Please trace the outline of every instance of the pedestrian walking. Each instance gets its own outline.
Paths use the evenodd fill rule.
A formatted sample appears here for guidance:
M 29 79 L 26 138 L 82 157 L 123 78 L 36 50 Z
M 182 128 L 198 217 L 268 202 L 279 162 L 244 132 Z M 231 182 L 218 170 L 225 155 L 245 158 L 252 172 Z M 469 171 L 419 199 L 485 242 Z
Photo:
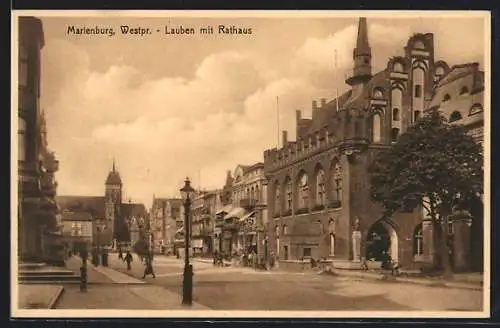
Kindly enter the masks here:
M 118 258 L 122 260 L 124 260 L 123 253 L 122 254 L 122 250 L 120 247 L 118 251 L 119 253 Z
M 146 276 L 150 274 L 155 278 L 155 275 L 152 264 L 153 260 L 153 258 L 151 254 L 149 254 L 149 255 L 145 257 L 145 268 L 144 273 L 142 279 L 145 279 Z
M 131 255 L 130 251 L 127 251 L 126 255 L 125 256 L 124 260 L 127 264 L 127 270 L 131 271 L 131 263 L 133 260 L 132 253 Z

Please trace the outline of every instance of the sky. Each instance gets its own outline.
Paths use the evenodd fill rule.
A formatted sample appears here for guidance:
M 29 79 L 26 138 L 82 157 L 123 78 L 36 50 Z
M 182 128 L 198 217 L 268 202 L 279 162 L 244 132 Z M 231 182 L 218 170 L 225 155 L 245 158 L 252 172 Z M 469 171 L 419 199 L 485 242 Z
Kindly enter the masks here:
M 276 147 L 278 135 L 276 98 L 279 97 L 279 128 L 289 130 L 289 141 L 295 138 L 295 110 L 301 109 L 306 117 L 310 116 L 312 100 L 329 99 L 348 89 L 344 82 L 346 72 L 352 67 L 352 54 L 357 28 L 357 16 L 338 18 L 255 18 L 204 18 L 42 17 L 46 44 L 42 51 L 41 107 L 46 113 L 49 146 L 60 160 L 60 169 L 56 174 L 59 195 L 104 195 L 104 182 L 114 160 L 124 183 L 124 198 L 150 205 L 153 197 L 178 197 L 185 177 L 189 175 L 195 188 L 205 189 L 222 188 L 227 170 L 233 171 L 238 164 L 247 165 L 262 161 L 264 149 Z M 414 33 L 434 33 L 435 60 L 443 59 L 451 65 L 473 62 L 485 63 L 484 19 L 478 18 L 430 18 L 368 17 L 368 26 L 374 71 L 384 69 L 390 56 L 402 55 L 408 39 Z M 108 26 L 117 29 L 124 24 L 164 30 L 164 25 L 194 27 L 225 25 L 252 28 L 252 35 L 168 36 L 158 33 L 147 36 L 81 36 L 65 34 L 68 26 Z

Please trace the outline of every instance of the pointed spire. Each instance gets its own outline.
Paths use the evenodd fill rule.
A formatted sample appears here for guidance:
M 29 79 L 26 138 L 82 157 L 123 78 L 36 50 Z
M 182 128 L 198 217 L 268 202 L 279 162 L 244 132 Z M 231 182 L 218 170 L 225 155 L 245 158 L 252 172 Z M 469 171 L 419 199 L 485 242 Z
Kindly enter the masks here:
M 115 159 L 113 156 L 112 170 L 112 172 L 116 172 L 115 167 Z
M 368 35 L 367 22 L 366 17 L 360 17 L 359 20 L 358 27 L 358 31 L 356 45 L 356 55 L 371 55 L 371 51 L 368 40 Z
M 348 78 L 346 79 L 346 83 L 352 86 L 357 85 L 363 84 L 367 82 L 371 79 L 371 49 L 368 40 L 368 36 L 367 21 L 365 17 L 359 17 L 358 30 L 356 45 L 353 51 L 353 58 L 354 66 L 351 74 L 348 74 Z

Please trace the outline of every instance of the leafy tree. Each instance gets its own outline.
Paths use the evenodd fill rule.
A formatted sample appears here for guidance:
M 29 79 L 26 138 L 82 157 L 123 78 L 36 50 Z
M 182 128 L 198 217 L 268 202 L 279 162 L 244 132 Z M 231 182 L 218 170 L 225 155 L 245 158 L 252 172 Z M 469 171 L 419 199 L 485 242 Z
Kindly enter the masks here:
M 432 221 L 437 255 L 434 265 L 445 270 L 445 275 L 451 274 L 451 270 L 448 255 L 447 236 L 445 225 L 449 216 L 457 206 L 467 210 L 468 205 L 477 200 L 483 192 L 483 162 L 482 147 L 468 134 L 463 126 L 449 124 L 446 119 L 437 110 L 433 110 L 419 120 L 404 133 L 392 147 L 378 154 L 369 169 L 371 176 L 371 196 L 372 200 L 383 205 L 386 216 L 390 216 L 397 211 L 411 211 L 424 207 Z

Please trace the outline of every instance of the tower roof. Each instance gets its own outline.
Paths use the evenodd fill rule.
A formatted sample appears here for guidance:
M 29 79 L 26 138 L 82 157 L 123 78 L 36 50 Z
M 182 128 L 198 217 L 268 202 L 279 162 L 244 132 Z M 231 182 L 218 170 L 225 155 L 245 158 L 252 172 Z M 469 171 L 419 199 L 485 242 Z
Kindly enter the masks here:
M 109 173 L 106 180 L 105 184 L 108 185 L 122 185 L 121 177 L 120 176 L 118 170 L 117 172 L 115 166 L 115 162 L 113 159 L 113 164 L 112 169 Z
M 356 55 L 370 55 L 371 51 L 368 40 L 368 35 L 367 22 L 366 17 L 361 17 L 359 18 L 358 27 L 358 31 L 356 43 L 356 47 L 355 51 Z

